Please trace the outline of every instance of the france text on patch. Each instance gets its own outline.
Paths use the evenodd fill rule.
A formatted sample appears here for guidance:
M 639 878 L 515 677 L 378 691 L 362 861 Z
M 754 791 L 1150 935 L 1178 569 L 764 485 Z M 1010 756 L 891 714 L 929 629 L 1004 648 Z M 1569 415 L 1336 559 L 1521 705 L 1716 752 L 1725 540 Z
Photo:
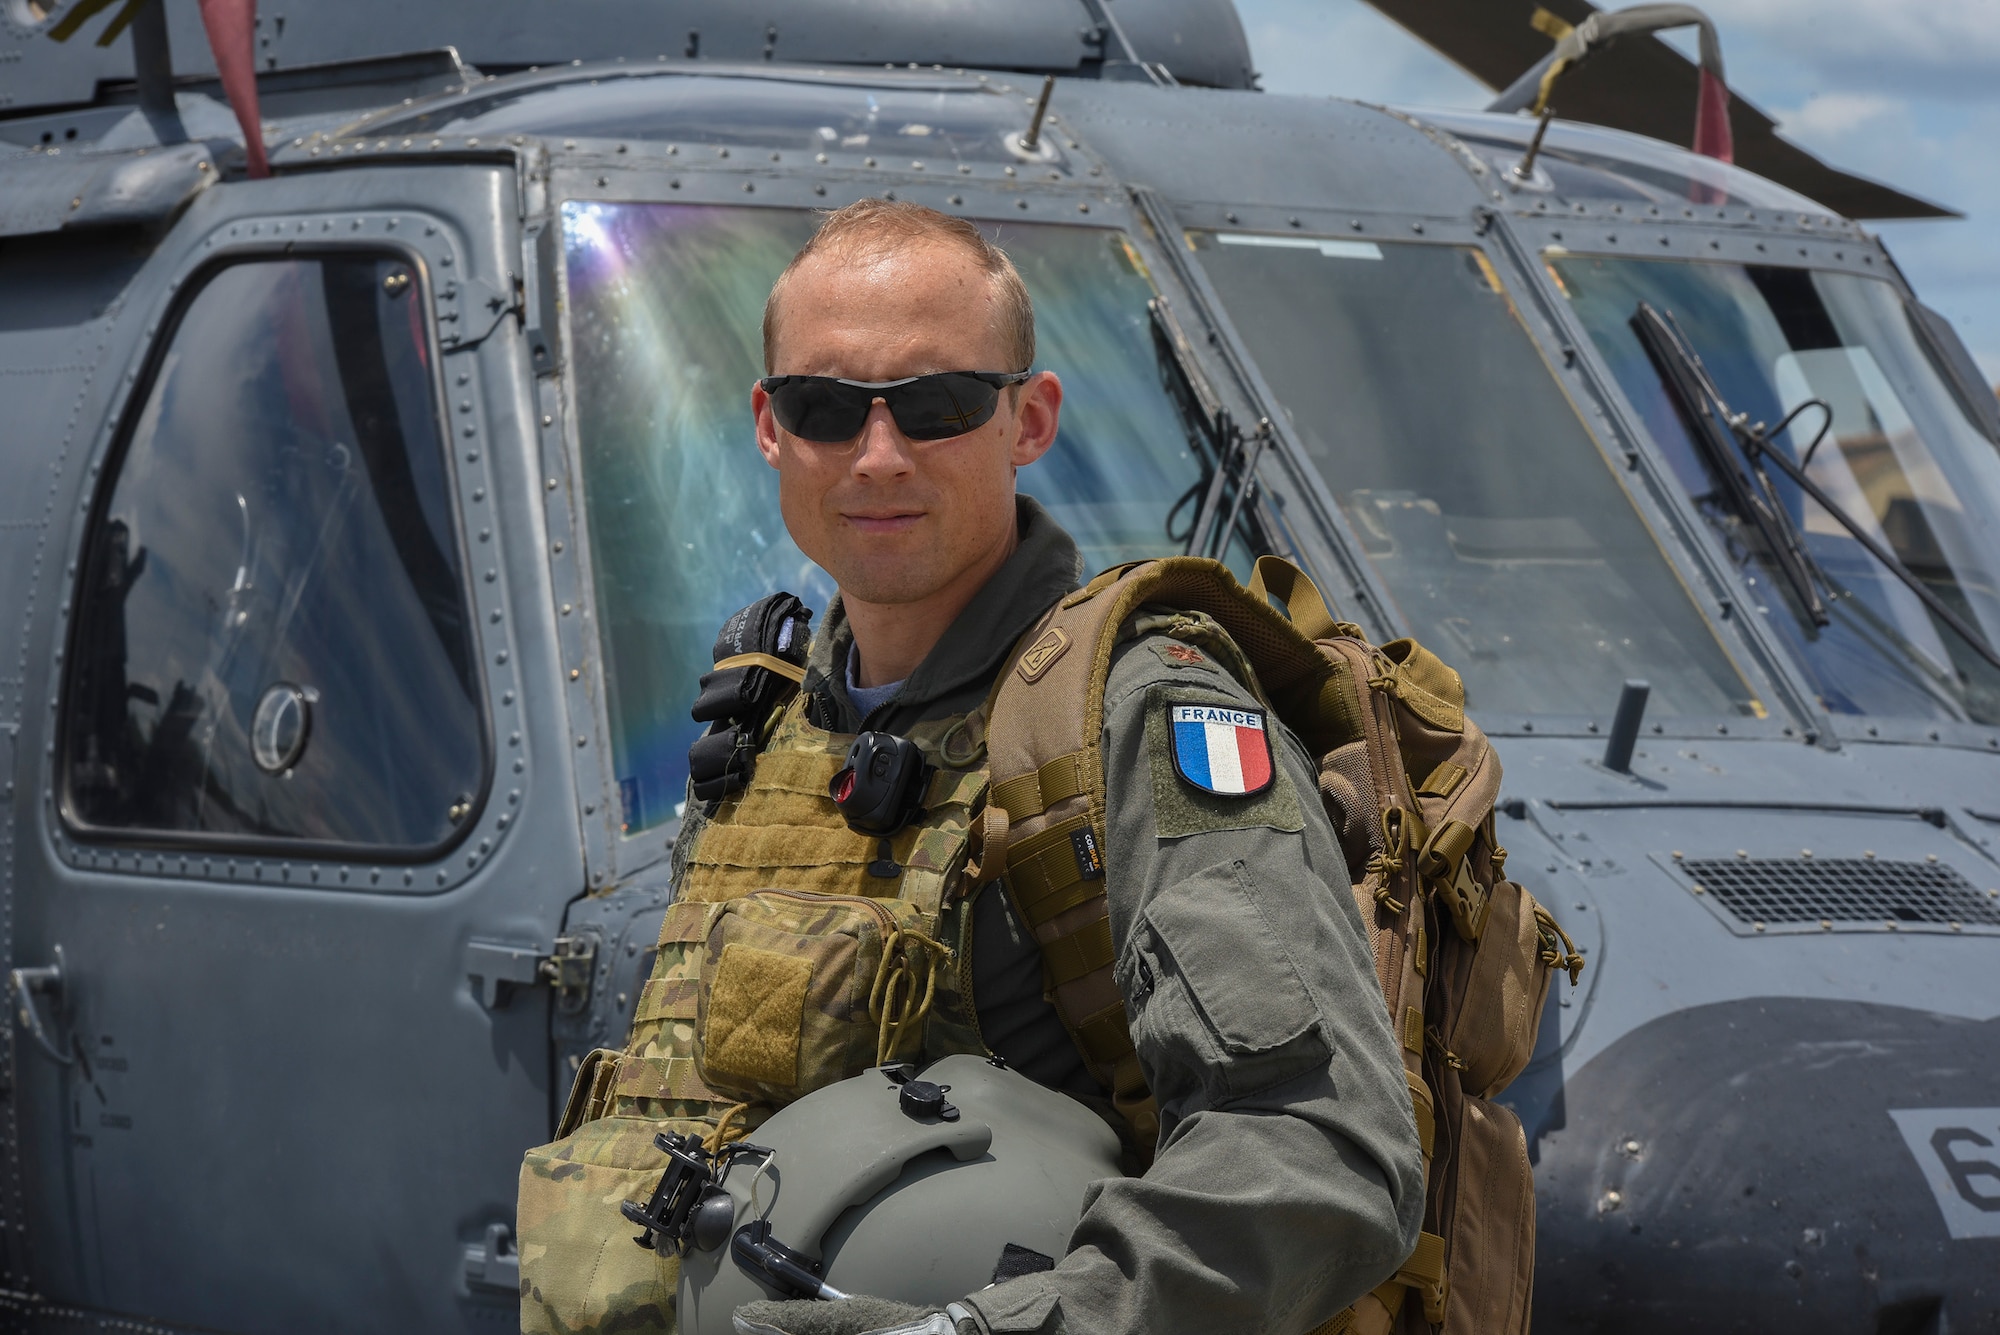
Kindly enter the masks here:
M 1176 771 L 1184 781 L 1204 791 L 1225 796 L 1245 796 L 1262 792 L 1273 780 L 1272 762 L 1265 713 L 1220 705 L 1168 705 L 1172 753 Z

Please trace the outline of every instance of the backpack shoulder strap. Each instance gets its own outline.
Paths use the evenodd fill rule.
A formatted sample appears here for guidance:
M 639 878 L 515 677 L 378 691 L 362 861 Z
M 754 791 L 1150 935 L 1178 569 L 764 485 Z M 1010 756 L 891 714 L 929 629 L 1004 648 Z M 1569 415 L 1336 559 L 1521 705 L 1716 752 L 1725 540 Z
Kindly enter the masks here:
M 1108 1088 L 1142 1148 L 1152 1146 L 1159 1122 L 1128 1032 L 1123 998 L 1113 975 L 1114 956 L 1104 887 L 1105 791 L 1101 749 L 1105 689 L 1121 626 L 1145 603 L 1207 613 L 1223 626 L 1254 664 L 1260 683 L 1281 718 L 1318 718 L 1314 708 L 1336 674 L 1308 638 L 1263 598 L 1245 590 L 1222 563 L 1202 558 L 1177 557 L 1113 567 L 1059 602 L 1016 644 L 985 707 L 990 775 L 985 859 L 1003 849 L 1007 883 L 1017 912 L 1041 946 L 1052 1001 L 1095 1077 Z

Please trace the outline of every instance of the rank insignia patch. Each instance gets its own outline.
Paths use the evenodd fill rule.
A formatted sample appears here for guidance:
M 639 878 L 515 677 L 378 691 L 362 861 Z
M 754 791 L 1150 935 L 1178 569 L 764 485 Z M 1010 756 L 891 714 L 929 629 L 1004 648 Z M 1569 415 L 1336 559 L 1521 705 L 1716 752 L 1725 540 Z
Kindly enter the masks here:
M 1226 796 L 1246 796 L 1260 793 L 1272 783 L 1273 773 L 1266 718 L 1264 712 L 1209 705 L 1171 704 L 1168 708 L 1174 768 L 1184 781 L 1206 792 Z

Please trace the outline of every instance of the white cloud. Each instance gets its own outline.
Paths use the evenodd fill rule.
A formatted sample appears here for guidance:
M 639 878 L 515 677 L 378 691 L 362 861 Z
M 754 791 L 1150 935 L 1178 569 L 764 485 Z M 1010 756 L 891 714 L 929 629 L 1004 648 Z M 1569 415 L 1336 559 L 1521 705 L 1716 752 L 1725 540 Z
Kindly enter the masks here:
M 1902 101 L 1878 94 L 1841 92 L 1814 96 L 1796 110 L 1788 113 L 1774 113 L 1781 131 L 1794 138 L 1803 140 L 1822 136 L 1835 137 L 1850 133 L 1870 122 L 1897 115 L 1907 118 L 1908 107 Z
M 1793 0 L 1708 0 L 1706 7 L 1718 24 L 1733 84 L 1747 77 L 1754 83 L 1763 72 L 1761 61 L 1749 69 L 1736 59 L 1731 36 L 1755 38 L 1763 56 L 1806 68 L 1848 86 L 1905 91 L 1928 96 L 1991 97 L 2000 79 L 2000 4 L 1992 0 Z
M 1485 86 L 1415 39 L 1381 13 L 1355 0 L 1239 0 L 1238 7 L 1265 90 L 1272 92 L 1461 107 L 1486 105 L 1492 94 Z

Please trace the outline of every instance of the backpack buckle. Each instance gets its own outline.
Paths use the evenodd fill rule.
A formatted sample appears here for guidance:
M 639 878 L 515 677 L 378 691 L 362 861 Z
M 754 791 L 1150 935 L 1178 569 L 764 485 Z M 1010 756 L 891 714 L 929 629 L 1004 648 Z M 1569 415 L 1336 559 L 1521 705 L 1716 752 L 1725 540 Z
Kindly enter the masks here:
M 1467 941 L 1477 941 L 1483 932 L 1491 907 L 1490 891 L 1476 882 L 1471 874 L 1469 857 L 1461 857 L 1457 862 L 1449 879 L 1438 881 L 1439 893 L 1444 900 L 1459 935 Z

